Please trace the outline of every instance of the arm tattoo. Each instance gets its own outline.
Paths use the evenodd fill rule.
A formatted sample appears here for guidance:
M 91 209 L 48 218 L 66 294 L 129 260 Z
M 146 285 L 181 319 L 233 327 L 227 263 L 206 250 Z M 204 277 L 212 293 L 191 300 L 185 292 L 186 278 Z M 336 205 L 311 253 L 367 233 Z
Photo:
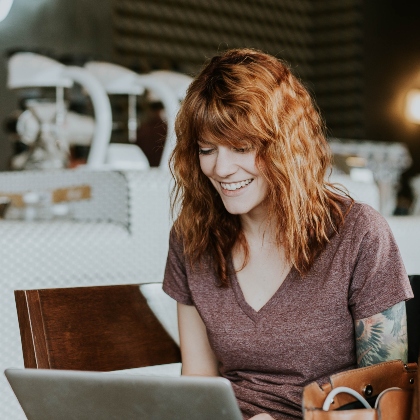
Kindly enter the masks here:
M 407 362 L 407 330 L 405 302 L 400 302 L 392 307 L 374 316 L 355 321 L 356 349 L 358 367 L 367 366 L 389 360 L 400 359 Z

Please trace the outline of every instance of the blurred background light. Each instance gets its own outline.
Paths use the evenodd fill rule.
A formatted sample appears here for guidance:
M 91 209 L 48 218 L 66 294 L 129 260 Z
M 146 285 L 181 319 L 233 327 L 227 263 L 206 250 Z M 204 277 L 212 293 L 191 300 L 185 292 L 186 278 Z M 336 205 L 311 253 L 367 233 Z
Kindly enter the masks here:
M 408 92 L 406 100 L 406 116 L 408 120 L 415 123 L 420 124 L 420 89 L 413 89 Z
M 4 20 L 7 16 L 11 8 L 13 1 L 14 0 L 0 0 L 0 22 Z

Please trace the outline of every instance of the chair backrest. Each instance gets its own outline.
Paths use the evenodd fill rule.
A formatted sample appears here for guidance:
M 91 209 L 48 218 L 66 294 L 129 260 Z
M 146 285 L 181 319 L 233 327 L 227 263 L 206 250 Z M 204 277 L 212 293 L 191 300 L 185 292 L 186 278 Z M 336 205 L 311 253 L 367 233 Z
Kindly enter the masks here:
M 156 318 L 139 289 L 139 285 L 105 286 L 45 289 L 33 290 L 16 290 L 15 294 L 25 367 L 32 368 L 107 371 L 170 363 L 181 362 L 179 347 L 168 334 Z

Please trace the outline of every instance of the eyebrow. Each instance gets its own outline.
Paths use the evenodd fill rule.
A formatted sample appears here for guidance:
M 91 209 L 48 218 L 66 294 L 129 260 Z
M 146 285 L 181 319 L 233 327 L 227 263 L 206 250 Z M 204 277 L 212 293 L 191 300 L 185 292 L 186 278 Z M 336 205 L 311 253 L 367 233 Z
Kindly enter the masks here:
M 201 139 L 202 140 L 198 140 L 197 142 L 205 145 L 214 145 L 214 144 L 208 141 Z

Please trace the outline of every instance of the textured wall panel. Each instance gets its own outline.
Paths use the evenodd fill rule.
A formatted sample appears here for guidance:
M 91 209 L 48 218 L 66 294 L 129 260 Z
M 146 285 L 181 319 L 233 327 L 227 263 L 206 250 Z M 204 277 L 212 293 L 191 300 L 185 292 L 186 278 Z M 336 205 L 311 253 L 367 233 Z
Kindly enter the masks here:
M 338 137 L 358 139 L 365 138 L 364 87 L 363 0 L 343 0 L 339 1 L 325 0 L 319 0 L 312 3 L 313 7 L 311 12 L 312 22 L 311 42 L 312 42 L 313 59 L 311 63 L 311 80 L 315 97 L 325 119 L 330 133 Z
M 365 138 L 364 108 L 364 95 L 363 0 L 261 0 L 257 1 L 245 0 L 215 1 L 197 0 L 114 0 L 114 48 L 116 62 L 139 71 L 148 71 L 155 68 L 169 68 L 195 74 L 206 58 L 213 56 L 219 51 L 236 47 L 255 47 L 289 61 L 296 74 L 304 80 L 314 93 L 331 134 L 340 137 Z
M 301 76 L 308 77 L 310 73 L 310 63 L 312 55 L 310 49 L 310 1 L 280 1 L 266 0 L 254 1 L 232 0 L 228 2 L 220 0 L 209 2 L 205 0 L 164 0 L 160 1 L 144 0 L 116 0 L 114 8 L 114 43 L 116 58 L 121 64 L 145 70 L 156 67 L 171 67 L 192 73 L 196 72 L 206 58 L 214 55 L 220 50 L 237 47 L 254 47 L 279 56 L 291 62 Z

